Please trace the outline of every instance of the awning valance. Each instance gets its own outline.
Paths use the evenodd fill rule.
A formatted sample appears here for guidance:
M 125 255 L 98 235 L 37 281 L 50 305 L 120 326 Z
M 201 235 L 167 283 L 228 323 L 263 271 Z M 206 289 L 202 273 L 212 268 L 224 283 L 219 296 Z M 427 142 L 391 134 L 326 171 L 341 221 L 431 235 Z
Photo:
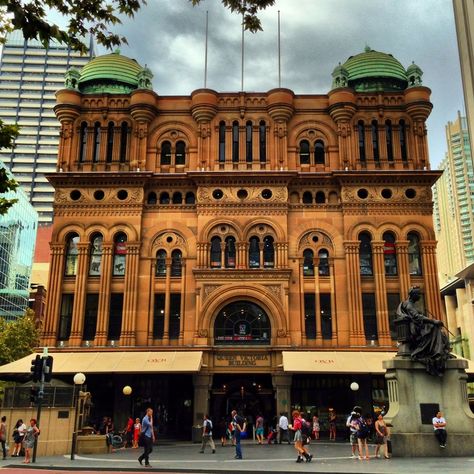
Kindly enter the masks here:
M 50 353 L 53 357 L 53 374 L 73 374 L 81 371 L 86 374 L 117 373 L 155 373 L 166 372 L 197 372 L 201 369 L 202 351 L 167 352 L 163 351 L 157 352 L 153 351 L 133 352 L 118 351 L 114 352 L 62 352 Z M 0 379 L 2 375 L 26 374 L 30 372 L 31 362 L 36 354 L 32 354 L 14 362 L 0 366 Z

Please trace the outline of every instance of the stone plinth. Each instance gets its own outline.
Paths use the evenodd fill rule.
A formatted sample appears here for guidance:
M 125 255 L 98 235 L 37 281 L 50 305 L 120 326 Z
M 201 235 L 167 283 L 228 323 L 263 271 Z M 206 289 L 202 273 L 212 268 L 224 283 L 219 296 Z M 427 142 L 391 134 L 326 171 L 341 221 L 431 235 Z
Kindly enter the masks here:
M 465 370 L 467 362 L 460 359 L 447 360 L 447 367 L 443 377 L 436 377 L 428 374 L 423 365 L 412 361 L 408 358 L 398 356 L 391 360 L 384 361 L 384 365 L 388 387 L 390 407 L 384 421 L 391 426 L 391 434 L 393 455 L 398 457 L 449 456 L 474 456 L 474 415 L 469 408 L 466 383 L 467 377 Z M 438 404 L 446 419 L 448 437 L 446 449 L 440 448 L 430 420 L 436 415 L 428 408 L 425 415 L 425 425 L 422 419 L 423 404 Z
M 100 454 L 107 453 L 106 435 L 77 435 L 77 454 Z

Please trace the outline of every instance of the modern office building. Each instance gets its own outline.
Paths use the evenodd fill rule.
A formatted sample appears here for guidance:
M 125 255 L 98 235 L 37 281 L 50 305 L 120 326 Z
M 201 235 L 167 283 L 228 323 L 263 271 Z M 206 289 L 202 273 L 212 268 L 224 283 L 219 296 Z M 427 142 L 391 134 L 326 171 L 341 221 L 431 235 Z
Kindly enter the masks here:
M 30 294 L 30 280 L 38 221 L 38 214 L 31 205 L 25 192 L 19 187 L 16 192 L 11 191 L 1 195 L 8 199 L 14 198 L 18 200 L 8 211 L 5 215 L 0 215 L 0 317 L 9 320 L 13 320 L 23 315 L 28 306 Z M 1 161 L 0 166 L 4 167 Z
M 139 416 L 148 403 L 156 409 L 160 430 L 186 436 L 209 409 L 215 421 L 235 407 L 250 418 L 260 411 L 267 419 L 295 407 L 320 414 L 321 423 L 327 423 L 328 406 L 344 414 L 359 400 L 371 411 L 371 403 L 386 404 L 387 394 L 382 361 L 396 352 L 392 323 L 396 307 L 412 285 L 418 285 L 424 295 L 422 308 L 444 319 L 439 292 L 431 188 L 441 172 L 430 170 L 425 123 L 431 109 L 430 90 L 422 85 L 422 71 L 413 63 L 406 70 L 394 56 L 367 48 L 335 68 L 330 93 L 299 95 L 288 89 L 274 89 L 267 92 L 219 92 L 202 88 L 186 96 L 160 96 L 152 90 L 152 72 L 118 53 L 97 57 L 78 72 L 67 73 L 65 88 L 57 93 L 56 113 L 61 125 L 57 172 L 47 175 L 56 192 L 47 305 L 42 341 L 54 356 L 55 376 L 71 381 L 74 372 L 85 372 L 96 415 L 111 415 L 117 424 L 131 410 Z M 1 368 L 2 374 L 29 371 L 29 358 Z M 131 399 L 121 393 L 126 384 L 133 388 Z M 354 380 L 361 386 L 358 393 L 349 388 Z M 345 417 L 337 420 L 345 430 Z
M 63 86 L 65 72 L 70 68 L 80 68 L 91 59 L 93 52 L 92 47 L 88 55 L 83 56 L 58 43 L 52 42 L 46 50 L 42 43 L 36 40 L 25 41 L 20 31 L 15 31 L 8 36 L 6 44 L 3 45 L 0 63 L 0 117 L 5 123 L 21 125 L 20 135 L 17 139 L 13 150 L 0 149 L 0 158 L 13 173 L 39 214 L 39 224 L 51 222 L 54 190 L 43 174 L 56 170 L 60 125 L 53 110 L 56 101 L 55 92 Z

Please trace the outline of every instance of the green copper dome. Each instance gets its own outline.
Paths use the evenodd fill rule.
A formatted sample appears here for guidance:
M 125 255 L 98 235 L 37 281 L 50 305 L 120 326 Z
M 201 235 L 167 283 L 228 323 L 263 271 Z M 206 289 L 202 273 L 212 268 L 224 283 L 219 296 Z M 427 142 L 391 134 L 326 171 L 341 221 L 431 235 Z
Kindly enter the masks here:
M 79 90 L 84 93 L 99 93 L 103 92 L 116 93 L 129 93 L 139 87 L 139 76 L 145 70 L 136 61 L 125 56 L 120 55 L 119 51 L 94 58 L 82 68 L 78 84 Z
M 349 87 L 353 87 L 356 91 L 367 92 L 390 90 L 404 90 L 407 86 L 407 74 L 405 69 L 401 63 L 390 54 L 376 51 L 367 46 L 364 52 L 351 57 L 341 66 L 348 72 L 348 81 Z

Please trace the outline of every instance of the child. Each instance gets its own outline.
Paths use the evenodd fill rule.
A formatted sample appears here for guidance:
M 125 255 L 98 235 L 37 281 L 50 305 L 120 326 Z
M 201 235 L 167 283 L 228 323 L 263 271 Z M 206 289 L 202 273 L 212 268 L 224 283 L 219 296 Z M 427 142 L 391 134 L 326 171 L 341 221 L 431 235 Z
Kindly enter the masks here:
M 313 416 L 312 425 L 312 429 L 313 439 L 318 440 L 319 440 L 320 427 L 319 423 L 319 419 L 317 415 L 315 415 Z

